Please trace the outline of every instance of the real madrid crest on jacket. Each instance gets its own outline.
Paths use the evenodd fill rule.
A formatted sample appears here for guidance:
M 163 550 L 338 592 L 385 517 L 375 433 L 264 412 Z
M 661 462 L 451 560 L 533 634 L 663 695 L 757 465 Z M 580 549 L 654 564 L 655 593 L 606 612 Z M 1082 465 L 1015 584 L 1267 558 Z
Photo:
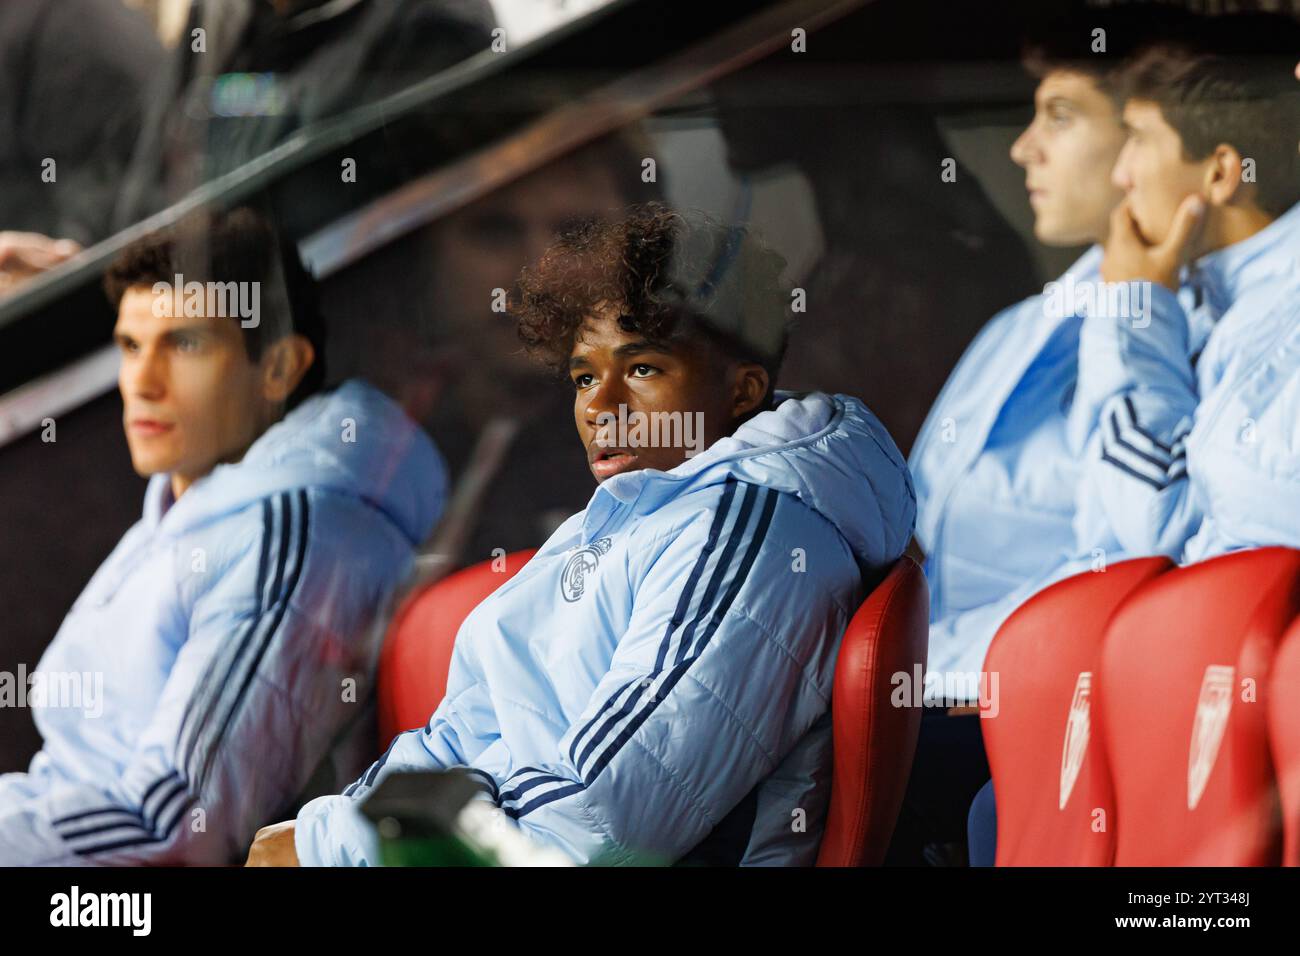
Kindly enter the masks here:
M 904 460 L 878 420 L 856 398 L 815 393 L 800 397 L 778 391 L 776 406 L 669 472 L 648 469 L 618 474 L 599 486 L 585 510 L 567 520 L 529 563 L 469 615 L 459 631 L 445 698 L 426 725 L 397 736 L 387 753 L 342 795 L 312 800 L 297 817 L 295 843 L 303 865 L 363 865 L 377 860 L 376 838 L 357 810 L 357 800 L 393 770 L 464 766 L 476 773 L 492 800 L 526 832 L 583 863 L 693 860 L 753 864 L 811 864 L 816 858 L 828 798 L 831 754 L 829 703 L 839 640 L 865 594 L 863 574 L 890 565 L 903 552 L 912 532 L 916 504 Z
M 561 578 L 560 587 L 562 595 L 567 602 L 574 602 L 581 598 L 584 592 L 586 578 L 597 569 L 600 557 L 610 550 L 611 542 L 608 537 L 595 540 L 589 545 L 578 549 L 566 564 Z

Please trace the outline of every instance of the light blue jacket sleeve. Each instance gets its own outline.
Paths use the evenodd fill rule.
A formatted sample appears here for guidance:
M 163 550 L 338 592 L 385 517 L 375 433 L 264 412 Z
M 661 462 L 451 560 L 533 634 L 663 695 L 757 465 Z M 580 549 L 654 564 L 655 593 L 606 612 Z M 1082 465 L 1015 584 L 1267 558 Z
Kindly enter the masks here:
M 434 770 L 459 765 L 454 762 L 439 762 L 422 740 L 430 734 L 430 728 L 407 730 L 393 739 L 386 753 L 340 795 L 320 796 L 303 806 L 296 817 L 294 830 L 295 848 L 300 866 L 379 866 L 379 845 L 371 824 L 363 817 L 359 809 L 361 799 L 391 773 L 422 770 Z
M 487 796 L 496 797 L 496 778 L 473 767 L 488 743 L 473 729 L 494 724 L 486 686 L 481 680 L 463 642 L 457 644 L 448 675 L 447 692 L 425 727 L 398 733 L 382 756 L 340 795 L 329 795 L 316 798 L 300 808 L 295 825 L 295 845 L 300 866 L 362 866 L 378 864 L 378 845 L 370 824 L 357 809 L 362 799 L 391 773 L 445 769 L 455 767 L 468 769 L 479 780 Z
M 1300 278 L 1299 274 L 1284 285 L 1258 288 L 1238 300 L 1240 324 L 1234 330 L 1232 352 L 1222 357 L 1223 383 L 1198 411 L 1198 426 L 1188 442 L 1195 487 L 1204 501 L 1205 521 L 1183 556 L 1184 562 L 1199 560 L 1232 550 L 1273 545 L 1300 547 Z
M 263 502 L 262 530 L 241 540 L 213 542 L 197 564 L 190 553 L 176 556 L 183 567 L 171 619 L 155 623 L 177 646 L 165 687 L 137 740 L 133 756 L 117 779 L 88 782 L 57 780 L 37 787 L 37 775 L 27 774 L 29 798 L 0 807 L 0 861 L 10 864 L 222 864 L 242 859 L 254 832 L 292 804 L 340 731 L 357 713 L 367 689 L 351 687 L 350 681 L 366 681 L 371 650 L 354 642 L 366 629 L 379 597 L 368 575 L 357 575 L 353 550 L 313 533 L 316 503 L 300 491 Z M 393 556 L 375 553 L 375 562 L 392 564 Z
M 1117 545 L 1129 556 L 1165 554 L 1176 558 L 1201 521 L 1201 512 L 1187 482 L 1185 441 L 1193 423 L 1198 401 L 1197 383 L 1188 355 L 1188 323 L 1183 309 L 1173 291 L 1151 282 L 1148 314 L 1115 317 L 1100 307 L 1086 318 L 1080 332 L 1079 375 L 1075 401 L 1080 414 L 1096 423 L 1087 445 L 1076 516 L 1076 532 L 1081 554 L 1104 552 Z M 1130 282 L 1126 300 L 1122 295 L 1117 301 L 1139 302 L 1139 282 Z
M 459 767 L 467 769 L 478 779 L 486 796 L 495 797 L 498 782 L 491 774 L 473 768 L 469 755 L 478 749 L 464 747 L 458 737 L 457 726 L 472 710 L 468 696 L 480 693 L 481 685 L 470 685 L 462 695 L 454 692 L 453 678 L 449 677 L 449 692 L 425 727 L 406 731 L 396 736 L 385 753 L 340 795 L 327 795 L 312 800 L 299 811 L 295 825 L 295 846 L 300 866 L 357 866 L 378 865 L 379 849 L 371 824 L 358 812 L 361 800 L 392 773 L 435 770 Z M 465 667 L 461 659 L 453 662 L 453 675 Z
M 862 595 L 859 570 L 845 542 L 826 521 L 789 495 L 740 482 L 713 513 L 700 511 L 661 529 L 633 552 L 639 556 L 627 570 L 636 594 L 630 621 L 618 640 L 609 667 L 549 758 L 524 767 L 500 755 L 508 740 L 493 743 L 491 764 L 510 768 L 487 785 L 501 809 L 535 840 L 560 849 L 577 862 L 630 863 L 644 858 L 670 863 L 692 849 L 764 778 L 773 772 L 828 708 L 839 640 Z M 304 865 L 373 862 L 374 846 L 347 795 L 316 800 L 299 814 L 295 846 Z M 377 779 L 395 765 L 434 766 L 436 749 L 452 757 L 454 745 L 441 734 L 412 733 L 399 738 Z M 800 807 L 767 808 L 788 821 Z

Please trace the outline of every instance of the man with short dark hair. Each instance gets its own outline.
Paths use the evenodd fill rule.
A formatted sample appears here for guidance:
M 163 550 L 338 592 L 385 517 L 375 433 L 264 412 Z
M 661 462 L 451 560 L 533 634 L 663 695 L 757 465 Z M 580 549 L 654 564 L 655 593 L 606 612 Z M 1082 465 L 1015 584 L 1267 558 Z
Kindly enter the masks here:
M 980 671 L 985 653 L 998 626 L 1027 597 L 1026 588 L 1063 569 L 1075 552 L 1074 521 L 1081 456 L 1096 422 L 1075 399 L 1080 337 L 1089 292 L 1100 283 L 1099 266 L 1112 212 L 1123 196 L 1109 174 L 1124 142 L 1115 72 L 1149 28 L 1133 10 L 1064 21 L 1037 33 L 1025 44 L 1024 65 L 1038 80 L 1032 121 L 1011 145 L 1011 160 L 1023 168 L 1036 237 L 1048 246 L 1093 245 L 1073 266 L 1041 292 L 996 314 L 968 348 L 930 412 L 909 458 L 918 494 L 917 542 L 924 552 L 931 591 L 930 671 L 933 697 L 961 700 L 960 678 Z M 1103 29 L 1109 42 L 1104 53 L 1093 52 L 1094 29 Z M 978 750 L 978 728 L 970 730 Z
M 1252 494 L 1243 481 L 1209 494 L 1201 479 L 1275 451 L 1277 444 L 1255 430 L 1276 395 L 1268 383 L 1286 375 L 1276 364 L 1300 318 L 1300 305 L 1293 294 L 1300 244 L 1300 160 L 1293 145 L 1300 134 L 1300 120 L 1289 74 L 1293 56 L 1267 56 L 1268 50 L 1293 51 L 1300 42 L 1300 27 L 1287 18 L 1245 17 L 1228 19 L 1198 42 L 1158 44 L 1137 59 L 1127 72 L 1124 120 L 1129 134 L 1113 174 L 1126 199 L 1115 211 L 1101 272 L 1116 302 L 1150 296 L 1149 316 L 1142 323 L 1101 310 L 1085 326 L 1078 392 L 1102 422 L 1091 451 L 1079 519 L 1081 544 L 1097 553 L 1162 554 L 1187 561 L 1234 548 L 1270 543 L 1269 521 L 1225 537 L 1214 531 L 1218 516 L 1233 511 L 1236 496 Z M 1209 446 L 1205 436 L 1223 428 L 1238 436 Z
M 926 709 L 909 785 L 887 862 L 896 865 L 964 865 L 966 814 L 972 797 L 989 776 L 978 714 L 947 711 L 950 705 L 991 703 L 982 661 L 999 626 L 1022 602 L 1047 582 L 1077 570 L 1075 518 L 1085 451 L 1097 425 L 1096 412 L 1076 397 L 1082 327 L 1101 280 L 1099 269 L 1113 211 L 1124 194 L 1111 180 L 1111 170 L 1124 143 L 1117 73 L 1128 57 L 1157 30 L 1174 29 L 1180 18 L 1136 7 L 1084 13 L 1035 28 L 1024 44 L 1023 65 L 1037 80 L 1033 119 L 1012 144 L 1010 159 L 1023 168 L 1036 239 L 1055 248 L 1091 243 L 1081 258 L 1042 291 L 996 314 L 970 344 L 931 410 L 909 457 L 918 497 L 917 544 L 924 553 L 932 603 L 926 697 L 934 705 Z
M 1082 327 L 1076 401 L 1098 424 L 1085 455 L 1076 522 L 1079 549 L 1073 570 L 1100 570 L 1117 558 L 1161 553 L 1185 563 L 1241 548 L 1275 544 L 1300 547 L 1300 512 L 1290 506 L 1300 474 L 1300 435 L 1294 410 L 1300 397 L 1300 230 L 1300 160 L 1295 151 L 1300 113 L 1287 101 L 1292 58 L 1266 55 L 1268 50 L 1293 51 L 1300 43 L 1300 29 L 1288 18 L 1247 16 L 1206 22 L 1202 36 L 1153 45 L 1135 58 L 1121 79 L 1127 137 L 1112 176 L 1126 198 L 1114 210 L 1100 271 L 1106 286 Z M 997 817 L 991 784 L 978 793 L 969 813 L 972 845 L 980 845 L 983 865 L 993 865 Z
M 120 349 L 123 422 L 134 468 L 150 479 L 141 520 L 129 530 L 77 600 L 22 692 L 45 742 L 26 772 L 0 775 L 0 865 L 227 863 L 240 854 L 259 826 L 296 806 L 316 772 L 345 780 L 356 768 L 341 748 L 349 730 L 359 730 L 378 648 L 371 622 L 387 592 L 401 580 L 442 506 L 445 482 L 441 461 L 428 439 L 385 397 L 357 380 L 320 392 L 322 334 L 306 274 L 267 222 L 247 209 L 195 219 L 127 248 L 108 271 L 105 285 L 119 313 L 113 335 Z
M 573 228 L 523 277 L 517 313 L 524 343 L 568 374 L 578 432 L 598 486 L 586 509 L 567 520 L 518 574 L 469 614 L 458 633 L 445 696 L 425 727 L 401 733 L 374 767 L 342 794 L 313 800 L 292 823 L 265 830 L 249 852 L 252 865 L 373 865 L 379 860 L 374 834 L 358 813 L 358 801 L 395 771 L 465 767 L 481 782 L 485 797 L 526 834 L 582 863 L 691 862 L 810 865 L 816 859 L 829 796 L 831 687 L 839 641 L 868 587 L 902 552 L 911 533 L 915 502 L 903 458 L 877 419 L 856 398 L 772 391 L 784 344 L 789 294 L 779 281 L 783 262 L 743 230 L 689 220 L 649 203 L 617 223 Z

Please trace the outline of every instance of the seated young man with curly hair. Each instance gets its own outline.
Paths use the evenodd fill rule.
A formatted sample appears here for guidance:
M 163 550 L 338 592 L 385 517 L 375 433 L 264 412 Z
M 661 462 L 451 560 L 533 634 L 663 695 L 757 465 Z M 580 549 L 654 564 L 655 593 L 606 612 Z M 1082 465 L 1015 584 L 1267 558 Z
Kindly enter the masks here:
M 879 421 L 856 398 L 773 391 L 785 341 L 789 294 L 779 279 L 784 262 L 742 230 L 689 220 L 651 203 L 613 224 L 586 224 L 569 231 L 522 278 L 517 310 L 520 335 L 530 351 L 566 371 L 573 387 L 575 424 L 598 485 L 586 509 L 567 520 L 523 569 L 468 615 L 458 634 L 445 698 L 425 726 L 399 735 L 382 758 L 342 795 L 316 798 L 291 822 L 263 830 L 250 853 L 250 864 L 363 865 L 378 862 L 377 839 L 358 811 L 358 801 L 394 771 L 462 767 L 481 780 L 486 795 L 526 834 L 582 863 L 689 862 L 798 865 L 815 862 L 828 800 L 831 755 L 830 698 L 837 649 L 850 618 L 881 571 L 901 555 L 913 531 L 914 497 L 904 460 Z

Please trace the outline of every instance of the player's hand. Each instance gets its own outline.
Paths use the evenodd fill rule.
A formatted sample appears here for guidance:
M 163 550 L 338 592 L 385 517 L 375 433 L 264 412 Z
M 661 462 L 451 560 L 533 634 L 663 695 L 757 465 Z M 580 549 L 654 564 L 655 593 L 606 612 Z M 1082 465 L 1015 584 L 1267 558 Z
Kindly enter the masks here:
M 295 822 L 291 820 L 264 827 L 258 831 L 250 848 L 245 867 L 299 867 L 294 840 Z
M 1179 269 L 1186 260 L 1190 246 L 1204 218 L 1205 204 L 1199 196 L 1189 196 L 1179 205 L 1168 233 L 1162 243 L 1150 244 L 1141 234 L 1126 199 L 1112 213 L 1108 237 L 1101 266 L 1102 280 L 1108 282 L 1151 281 L 1177 291 Z
M 73 240 L 65 239 L 56 240 L 38 233 L 7 231 L 0 231 L 0 296 L 12 290 L 35 275 L 53 268 L 80 252 L 82 247 Z

